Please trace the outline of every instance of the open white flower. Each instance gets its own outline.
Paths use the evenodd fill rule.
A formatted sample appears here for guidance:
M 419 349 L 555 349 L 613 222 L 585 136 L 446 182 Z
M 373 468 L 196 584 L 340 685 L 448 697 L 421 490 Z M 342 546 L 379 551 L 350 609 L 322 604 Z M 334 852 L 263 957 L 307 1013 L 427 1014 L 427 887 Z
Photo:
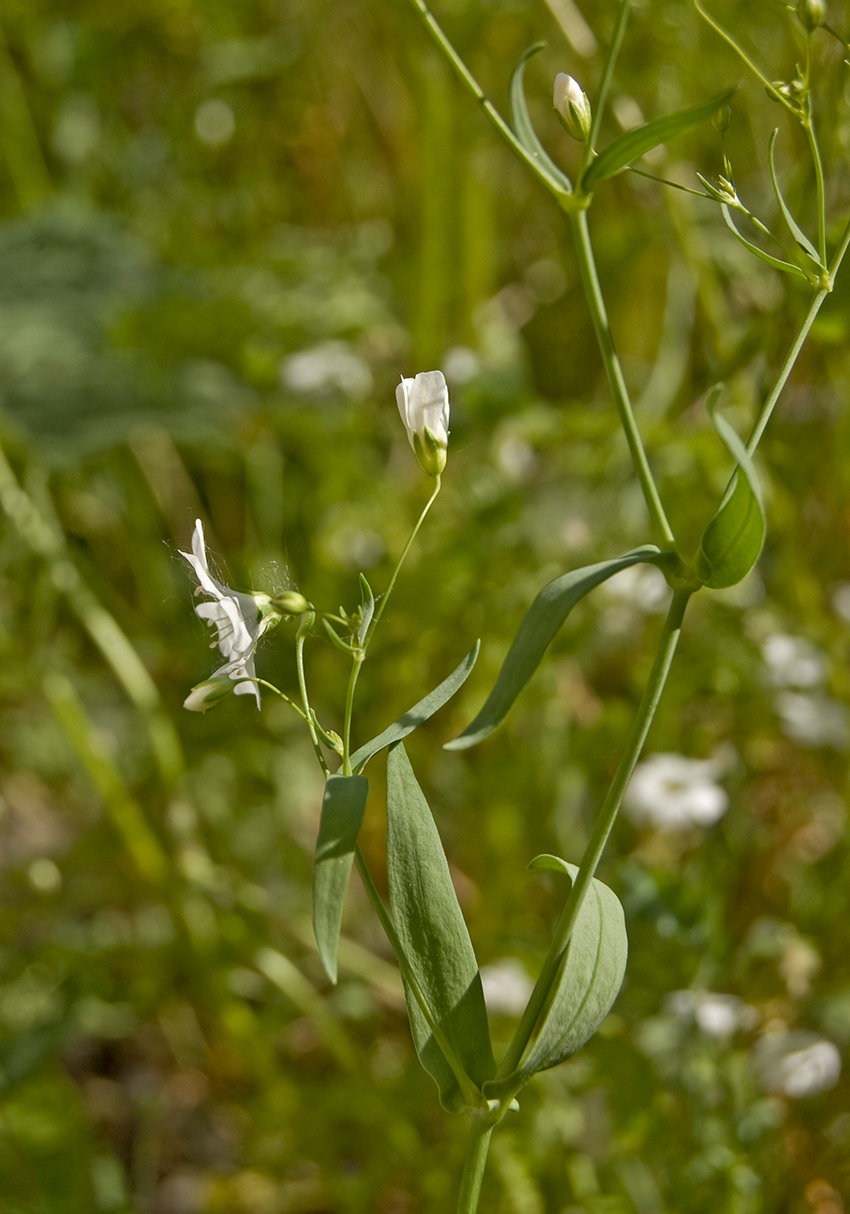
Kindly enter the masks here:
M 234 694 L 254 694 L 259 708 L 260 704 L 259 686 L 255 679 L 254 656 L 257 643 L 265 631 L 279 618 L 273 610 L 271 597 L 267 594 L 240 592 L 226 587 L 211 575 L 208 565 L 202 521 L 197 519 L 192 541 L 192 553 L 180 553 L 192 568 L 199 583 L 194 594 L 207 596 L 211 601 L 198 603 L 195 608 L 196 614 L 217 631 L 210 648 L 218 647 L 226 661 L 211 678 L 193 690 L 184 702 L 184 707 L 199 712 L 213 706 L 211 699 L 218 703 L 221 696 L 211 697 L 200 692 L 221 676 L 226 676 L 235 683 Z M 220 690 L 221 684 L 216 682 L 216 690 Z
M 403 378 L 396 390 L 397 403 L 411 446 L 422 469 L 433 478 L 439 476 L 445 467 L 448 440 L 449 408 L 448 390 L 443 372 L 436 371 L 418 373 L 414 378 Z
M 709 826 L 718 821 L 728 809 L 729 799 L 725 791 L 716 781 L 720 766 L 716 760 L 698 760 L 675 754 L 655 754 L 649 756 L 636 767 L 623 801 L 625 811 L 639 825 L 647 824 L 662 829 L 686 828 L 694 825 Z

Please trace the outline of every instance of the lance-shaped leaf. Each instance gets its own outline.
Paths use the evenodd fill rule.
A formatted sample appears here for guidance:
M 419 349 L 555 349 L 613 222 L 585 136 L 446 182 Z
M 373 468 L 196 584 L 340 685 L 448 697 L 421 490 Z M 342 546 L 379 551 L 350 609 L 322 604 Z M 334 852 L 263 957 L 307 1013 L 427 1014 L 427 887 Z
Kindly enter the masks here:
M 744 237 L 738 229 L 731 216 L 728 206 L 723 202 L 721 209 L 725 223 L 736 238 L 748 251 L 767 264 L 780 271 L 793 274 L 808 281 L 807 276 L 801 268 L 793 264 L 772 256 Z
M 594 878 L 582 905 L 561 966 L 517 1074 L 526 1079 L 535 1073 L 553 1067 L 577 1051 L 593 1034 L 607 1015 L 620 989 L 626 969 L 628 943 L 622 905 L 609 887 Z M 544 855 L 535 858 L 528 867 L 535 869 L 548 869 L 567 874 L 573 883 L 580 869 L 554 856 Z
M 786 204 L 778 183 L 774 160 L 774 148 L 779 131 L 777 127 L 770 136 L 768 146 L 768 157 L 770 173 L 774 191 L 779 206 L 790 232 L 797 243 L 808 255 L 820 269 L 823 269 L 817 249 L 799 227 Z
M 421 995 L 428 1006 L 433 1024 L 429 1023 L 409 982 L 404 984 L 414 1043 L 421 1062 L 437 1082 L 442 1104 L 448 1111 L 458 1111 L 464 1104 L 458 1079 L 435 1035 L 434 1026 L 465 1073 L 478 1087 L 493 1075 L 495 1067 L 479 970 L 434 819 L 415 777 L 401 742 L 392 747 L 388 756 L 387 825 L 388 884 L 393 921 Z
M 760 486 L 754 466 L 740 438 L 728 422 L 714 410 L 714 406 L 722 388 L 717 384 L 710 392 L 707 407 L 714 426 L 738 466 L 717 512 L 704 531 L 695 562 L 695 570 L 706 586 L 718 589 L 735 585 L 745 577 L 760 556 L 765 536 L 765 516 Z
M 381 733 L 358 749 L 351 757 L 352 770 L 359 773 L 371 758 L 381 750 L 404 738 L 433 715 L 451 698 L 467 679 L 476 661 L 481 644 L 477 641 L 473 648 L 454 671 L 440 685 L 401 716 Z
M 713 117 L 717 110 L 727 103 L 736 91 L 734 87 L 725 90 L 706 101 L 654 120 L 620 136 L 607 146 L 587 168 L 581 180 L 581 188 L 589 194 L 599 181 L 612 177 L 645 153 Z
M 368 779 L 361 776 L 331 775 L 326 782 L 313 869 L 313 923 L 319 957 L 330 980 L 337 982 L 337 952 L 344 905 L 358 836 L 364 815 L 369 785 Z
M 361 598 L 361 607 L 360 622 L 357 630 L 356 637 L 358 644 L 362 646 L 366 638 L 375 610 L 375 600 L 370 585 L 365 577 L 361 572 L 360 576 Z
M 524 91 L 524 72 L 528 60 L 546 46 L 545 42 L 537 42 L 524 52 L 513 74 L 509 90 L 509 108 L 512 125 L 518 138 L 528 153 L 538 161 L 548 176 L 561 192 L 571 193 L 572 185 L 568 177 L 551 159 L 539 139 L 533 127 L 527 107 Z
M 640 562 L 651 562 L 663 555 L 655 545 L 645 545 L 620 557 L 567 573 L 549 583 L 540 591 L 523 619 L 502 666 L 496 682 L 481 711 L 460 736 L 445 745 L 445 749 L 454 750 L 466 749 L 480 742 L 498 727 L 537 668 L 547 648 L 562 626 L 571 610 L 589 591 L 621 570 Z

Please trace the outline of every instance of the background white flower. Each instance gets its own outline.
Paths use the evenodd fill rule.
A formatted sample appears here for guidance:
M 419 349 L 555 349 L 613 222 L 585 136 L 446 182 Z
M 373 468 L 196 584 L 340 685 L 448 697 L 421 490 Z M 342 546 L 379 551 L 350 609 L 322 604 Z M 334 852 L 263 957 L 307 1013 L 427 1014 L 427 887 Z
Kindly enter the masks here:
M 775 632 L 766 637 L 762 644 L 762 655 L 769 670 L 772 682 L 777 686 L 806 688 L 820 685 L 826 678 L 826 659 L 822 651 L 806 639 Z
M 202 521 L 196 520 L 192 543 L 192 553 L 180 552 L 192 568 L 199 583 L 194 594 L 208 596 L 212 601 L 199 603 L 195 607 L 196 614 L 217 631 L 210 648 L 218 647 L 226 662 L 212 677 L 226 675 L 237 684 L 234 694 L 254 694 L 259 708 L 260 704 L 259 687 L 255 680 L 254 655 L 257 643 L 263 634 L 278 618 L 271 610 L 271 597 L 265 594 L 240 592 L 226 587 L 211 575 L 209 570 Z M 191 692 L 183 706 L 196 708 Z
M 757 1044 L 754 1053 L 754 1061 L 763 1086 L 769 1090 L 782 1092 L 791 1099 L 796 1099 L 814 1096 L 835 1086 L 840 1076 L 842 1067 L 840 1051 L 832 1042 L 804 1032 L 778 1032 L 766 1034 Z
M 481 967 L 481 978 L 485 1002 L 488 1010 L 493 1014 L 509 1016 L 522 1016 L 533 989 L 533 984 L 523 965 L 516 958 L 506 957 Z
M 698 760 L 675 754 L 654 754 L 637 765 L 625 794 L 623 805 L 626 812 L 636 823 L 665 828 L 679 828 L 694 825 L 706 826 L 714 824 L 728 809 L 729 801 L 727 793 L 716 781 L 719 766 L 716 760 Z
M 736 996 L 707 991 L 679 990 L 671 993 L 667 1000 L 668 1005 L 676 1016 L 684 1020 L 693 1020 L 702 1032 L 718 1039 L 727 1038 L 740 1029 L 752 1029 L 759 1022 L 759 1015 L 756 1009 Z

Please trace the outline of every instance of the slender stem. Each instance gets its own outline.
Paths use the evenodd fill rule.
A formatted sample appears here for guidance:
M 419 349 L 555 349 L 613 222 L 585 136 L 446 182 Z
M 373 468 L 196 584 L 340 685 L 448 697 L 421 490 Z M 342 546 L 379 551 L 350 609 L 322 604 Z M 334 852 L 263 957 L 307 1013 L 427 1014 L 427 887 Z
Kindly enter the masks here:
M 315 621 L 315 612 L 306 612 L 296 633 L 296 660 L 298 679 L 303 708 L 315 753 L 326 778 L 330 773 L 322 751 L 317 733 L 313 721 L 310 707 L 305 675 L 303 651 L 306 638 L 310 632 Z
M 818 290 L 814 296 L 807 313 L 796 335 L 773 386 L 761 409 L 747 442 L 747 452 L 752 455 L 757 447 L 792 369 L 820 308 L 829 292 L 829 288 L 825 287 Z
M 703 18 L 729 45 L 762 83 L 770 96 L 799 118 L 798 112 L 789 104 L 788 100 L 764 75 L 735 39 L 714 20 L 701 6 L 698 0 L 694 0 L 694 5 L 697 11 Z
M 493 1126 L 479 1116 L 474 1116 L 472 1122 L 465 1163 L 458 1200 L 457 1214 L 474 1214 L 477 1210 L 482 1182 Z
M 675 540 L 657 490 L 637 426 L 621 366 L 617 355 L 599 282 L 589 233 L 586 212 L 571 212 L 569 217 L 572 228 L 580 273 L 609 382 L 655 532 L 667 547 L 675 547 Z
M 361 667 L 365 657 L 365 651 L 360 651 L 353 656 L 350 676 L 347 689 L 345 706 L 343 740 L 343 775 L 352 775 L 350 756 L 350 737 L 355 688 Z
M 383 614 L 394 588 L 403 564 L 434 501 L 440 492 L 441 484 L 441 477 L 436 476 L 434 490 L 423 509 L 409 537 L 399 558 L 386 591 L 381 598 L 367 632 L 363 645 L 364 655 L 370 643 L 375 630 Z
M 828 278 L 828 284 L 831 289 L 834 284 L 835 278 L 850 244 L 850 219 L 846 226 L 841 240 L 833 258 L 833 263 L 829 271 Z
M 441 488 L 441 478 L 436 476 L 434 489 L 419 517 L 407 541 L 395 567 L 388 586 L 380 601 L 368 629 L 360 650 L 353 654 L 353 662 L 346 695 L 343 742 L 343 774 L 352 775 L 350 759 L 350 734 L 355 691 L 360 671 L 375 629 L 382 616 L 394 588 L 404 562 L 429 511 Z
M 470 1107 L 481 1106 L 480 1095 L 467 1074 L 430 1007 L 381 896 L 375 884 L 358 843 L 355 849 L 355 858 L 359 874 L 382 927 L 393 950 L 406 983 L 416 999 L 436 1041 L 455 1075 L 465 1100 Z
M 308 716 L 298 704 L 273 684 L 266 680 L 255 676 L 251 681 L 255 682 L 276 694 L 286 703 L 295 710 L 297 714 L 305 720 L 309 720 Z
M 510 1076 L 516 1071 L 560 967 L 572 932 L 614 823 L 625 791 L 641 752 L 666 682 L 679 639 L 684 612 L 692 590 L 676 590 L 667 615 L 653 667 L 630 734 L 624 755 L 601 809 L 589 843 L 582 859 L 579 873 L 573 885 L 533 992 L 516 1033 L 499 1068 L 496 1080 Z
M 592 108 L 591 127 L 589 136 L 583 150 L 578 177 L 578 182 L 593 155 L 615 65 L 624 36 L 629 13 L 631 0 L 621 0 L 614 31 Z
M 410 0 L 413 7 L 421 18 L 438 48 L 447 60 L 466 89 L 470 92 L 488 119 L 511 149 L 532 171 L 550 191 L 561 196 L 566 196 L 566 192 L 558 190 L 552 180 L 536 158 L 525 148 L 486 96 L 481 87 L 458 54 L 423 0 Z
M 815 171 L 817 198 L 817 218 L 819 255 L 822 267 L 827 265 L 825 202 L 825 185 L 822 161 L 813 123 L 809 113 L 803 124 L 809 143 Z

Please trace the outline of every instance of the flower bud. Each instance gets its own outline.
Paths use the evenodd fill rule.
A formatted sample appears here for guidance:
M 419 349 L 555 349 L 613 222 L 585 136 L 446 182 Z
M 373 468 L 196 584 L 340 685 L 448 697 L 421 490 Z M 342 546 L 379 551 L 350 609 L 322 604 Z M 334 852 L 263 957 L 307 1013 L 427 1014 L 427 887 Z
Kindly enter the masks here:
M 732 109 L 728 104 L 722 106 L 717 110 L 712 119 L 712 123 L 715 128 L 721 135 L 726 133 L 730 128 L 732 121 Z
M 233 692 L 235 684 L 227 675 L 217 674 L 194 686 L 184 701 L 183 707 L 192 711 L 205 712 L 219 704 Z
M 282 591 L 271 598 L 271 609 L 279 615 L 301 615 L 310 609 L 310 604 L 303 595 L 295 591 Z
M 810 33 L 821 26 L 825 20 L 826 12 L 824 0 L 799 0 L 796 9 L 797 16 L 804 28 Z
M 403 378 L 396 390 L 397 403 L 411 446 L 422 469 L 430 476 L 437 477 L 442 473 L 446 463 L 448 436 L 449 408 L 448 391 L 443 372 L 437 371 L 418 373 L 414 378 Z
M 564 127 L 571 136 L 580 142 L 585 143 L 589 137 L 592 113 L 589 99 L 575 79 L 564 73 L 559 73 L 555 76 L 553 95 L 553 104 L 559 119 Z

